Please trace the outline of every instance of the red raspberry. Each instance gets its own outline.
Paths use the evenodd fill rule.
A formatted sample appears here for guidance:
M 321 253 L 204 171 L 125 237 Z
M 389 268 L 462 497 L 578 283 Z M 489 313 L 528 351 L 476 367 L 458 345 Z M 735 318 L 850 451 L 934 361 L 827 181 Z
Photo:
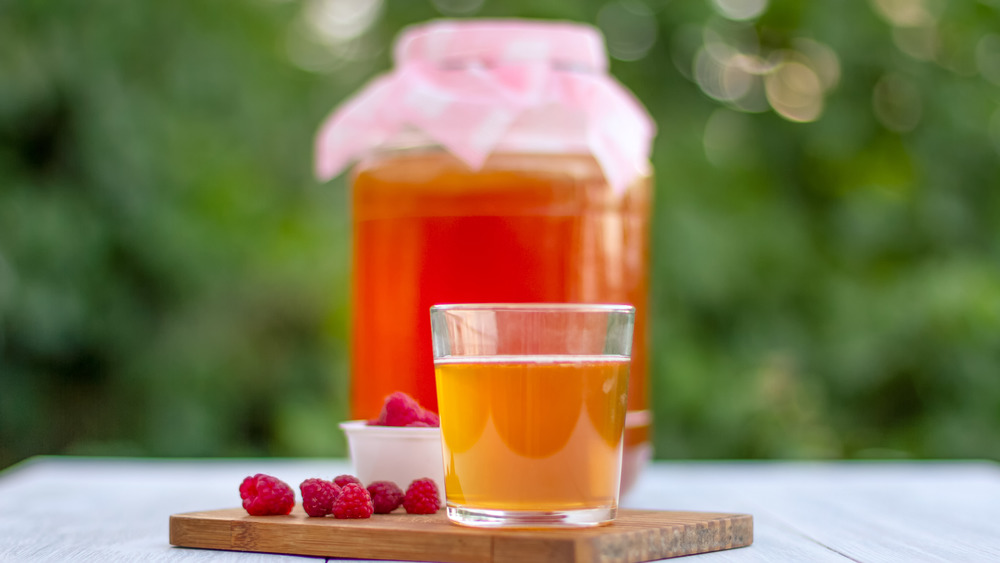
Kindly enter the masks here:
M 400 487 L 391 481 L 375 481 L 368 485 L 367 489 L 372 498 L 375 514 L 388 514 L 400 506 L 404 498 L 404 494 Z
M 421 421 L 426 423 L 432 427 L 439 427 L 440 425 L 439 415 L 431 411 L 425 409 L 422 416 Z
M 420 417 L 416 420 L 407 424 L 407 427 L 440 427 L 439 417 L 437 414 L 425 409 L 420 413 Z
M 404 496 L 403 505 L 407 513 L 412 514 L 431 514 L 435 513 L 439 510 L 441 503 L 437 486 L 431 478 L 422 478 L 413 481 L 409 486 Z
M 335 477 L 333 480 L 334 483 L 343 488 L 346 484 L 351 483 L 357 484 L 363 486 L 363 484 L 360 479 L 352 475 L 346 474 Z
M 382 410 L 378 418 L 369 421 L 368 425 L 393 426 L 401 427 L 406 426 L 421 426 L 413 423 L 421 422 L 428 426 L 439 426 L 437 415 L 425 409 L 414 399 L 405 393 L 397 391 L 386 397 Z
M 302 482 L 299 487 L 302 495 L 302 505 L 305 512 L 311 517 L 321 517 L 331 513 L 333 504 L 340 494 L 341 490 L 340 486 L 333 482 L 315 478 L 311 478 Z
M 367 490 L 358 484 L 353 483 L 349 483 L 342 487 L 341 493 L 334 503 L 331 511 L 336 519 L 357 519 L 370 518 L 374 510 L 372 499 Z
M 239 488 L 243 506 L 249 514 L 254 516 L 271 515 L 286 515 L 290 513 L 294 504 L 295 498 L 293 489 L 286 483 L 272 476 L 261 474 L 257 474 L 253 476 L 245 478 Z

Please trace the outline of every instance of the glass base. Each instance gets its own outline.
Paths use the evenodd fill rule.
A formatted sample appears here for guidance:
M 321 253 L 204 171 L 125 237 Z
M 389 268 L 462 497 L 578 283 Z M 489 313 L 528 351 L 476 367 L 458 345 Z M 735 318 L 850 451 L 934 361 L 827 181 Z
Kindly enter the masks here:
M 447 505 L 447 515 L 450 521 L 460 525 L 481 528 L 548 528 L 571 527 L 592 527 L 610 524 L 616 517 L 617 507 L 605 507 L 557 511 L 522 511 L 479 509 Z

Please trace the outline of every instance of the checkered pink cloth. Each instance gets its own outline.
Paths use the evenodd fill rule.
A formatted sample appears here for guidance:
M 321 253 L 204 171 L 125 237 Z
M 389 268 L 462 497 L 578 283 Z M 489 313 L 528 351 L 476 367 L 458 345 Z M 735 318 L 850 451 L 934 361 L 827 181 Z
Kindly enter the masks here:
M 639 175 L 648 173 L 648 159 L 656 125 L 633 95 L 607 74 L 607 58 L 600 34 L 591 27 L 579 24 L 506 20 L 437 21 L 404 30 L 394 48 L 395 69 L 374 79 L 359 93 L 335 110 L 323 124 L 316 138 L 316 175 L 326 181 L 341 172 L 347 165 L 374 150 L 406 128 L 416 128 L 474 168 L 478 168 L 503 139 L 517 119 L 529 112 L 544 116 L 546 108 L 556 107 L 569 112 L 582 125 L 580 137 L 561 135 L 570 144 L 587 148 L 596 158 L 610 184 L 621 192 Z

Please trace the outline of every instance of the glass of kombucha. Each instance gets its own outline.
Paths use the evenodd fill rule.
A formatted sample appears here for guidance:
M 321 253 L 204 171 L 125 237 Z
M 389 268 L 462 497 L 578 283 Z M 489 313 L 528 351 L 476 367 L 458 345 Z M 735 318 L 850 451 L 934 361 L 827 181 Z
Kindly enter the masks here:
M 621 474 L 631 349 L 635 309 L 628 305 L 580 304 L 471 304 L 431 306 L 431 323 L 438 403 L 441 425 L 447 516 L 457 524 L 479 527 L 554 527 L 595 526 L 609 523 L 616 517 Z

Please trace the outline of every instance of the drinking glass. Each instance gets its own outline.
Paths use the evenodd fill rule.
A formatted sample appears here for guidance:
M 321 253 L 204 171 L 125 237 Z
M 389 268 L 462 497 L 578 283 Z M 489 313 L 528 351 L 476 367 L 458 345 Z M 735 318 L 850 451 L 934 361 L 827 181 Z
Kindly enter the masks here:
M 455 523 L 479 527 L 531 527 L 592 526 L 610 523 L 617 513 L 634 315 L 634 308 L 627 305 L 578 304 L 455 304 L 431 306 L 432 341 L 442 440 L 447 516 Z

